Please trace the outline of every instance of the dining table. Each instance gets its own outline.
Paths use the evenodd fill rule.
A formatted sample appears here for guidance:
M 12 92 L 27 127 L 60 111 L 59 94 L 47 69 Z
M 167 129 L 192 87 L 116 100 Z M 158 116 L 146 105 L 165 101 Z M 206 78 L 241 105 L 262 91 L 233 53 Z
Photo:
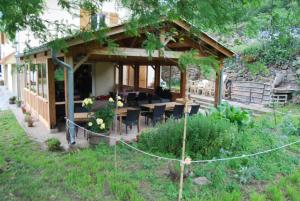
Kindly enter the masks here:
M 177 105 L 183 105 L 183 103 L 177 102 L 165 102 L 163 103 L 154 103 L 146 104 L 142 104 L 141 107 L 146 108 L 150 110 L 153 110 L 155 106 L 159 106 L 164 105 L 166 106 L 165 110 L 167 111 L 169 110 L 173 110 L 176 104 Z M 194 103 L 188 103 L 188 106 L 194 105 Z
M 122 120 L 123 118 L 121 117 L 126 117 L 127 115 L 127 111 L 130 110 L 136 110 L 136 108 L 130 107 L 121 107 L 117 109 L 117 116 L 119 120 L 119 122 L 118 129 L 121 135 L 121 130 Z M 90 118 L 90 115 L 93 115 L 93 111 L 92 113 L 84 112 L 77 112 L 79 113 L 74 113 L 74 121 L 77 122 L 88 122 Z M 140 130 L 140 123 L 138 120 L 138 130 Z

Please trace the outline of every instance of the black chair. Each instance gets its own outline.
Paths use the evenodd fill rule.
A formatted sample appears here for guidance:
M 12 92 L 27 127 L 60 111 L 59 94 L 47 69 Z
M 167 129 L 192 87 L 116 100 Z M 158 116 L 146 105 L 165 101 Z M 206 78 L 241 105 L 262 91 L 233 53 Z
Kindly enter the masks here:
M 137 97 L 137 101 L 146 101 L 147 100 L 148 102 L 148 98 L 147 93 L 143 92 L 139 92 L 138 96 Z
M 137 105 L 136 98 L 136 93 L 128 93 L 127 98 L 127 105 L 129 106 L 133 106 L 133 107 Z
M 149 112 L 147 115 L 147 126 L 149 123 L 149 119 L 151 119 L 153 126 L 158 122 L 161 121 L 163 121 L 164 117 L 164 116 L 166 105 L 158 105 L 154 106 L 153 112 Z
M 132 127 L 133 125 L 137 125 L 137 129 L 139 133 L 140 130 L 139 126 L 139 122 L 140 110 L 128 110 L 127 112 L 127 116 L 123 117 L 122 122 L 123 123 L 125 124 L 126 128 L 126 135 L 128 132 L 127 126 L 128 128 L 128 126 Z
M 161 103 L 161 99 L 157 96 L 152 96 L 150 100 L 150 103 Z
M 201 105 L 192 105 L 191 108 L 189 115 L 190 116 L 197 114 L 199 110 L 200 106 Z
M 171 116 L 175 119 L 179 119 L 183 117 L 184 111 L 184 105 L 175 105 L 174 109 L 172 110 L 174 111 L 166 111 L 166 113 L 165 113 L 167 118 L 170 118 Z

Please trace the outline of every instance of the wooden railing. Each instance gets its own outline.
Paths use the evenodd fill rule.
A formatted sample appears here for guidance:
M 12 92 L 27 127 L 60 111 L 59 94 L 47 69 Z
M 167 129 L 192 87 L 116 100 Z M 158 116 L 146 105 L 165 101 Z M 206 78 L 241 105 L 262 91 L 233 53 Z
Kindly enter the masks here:
M 40 120 L 42 120 L 49 128 L 49 105 L 48 100 L 44 98 L 39 96 L 35 93 L 26 88 L 24 88 L 23 91 L 24 97 L 24 101 L 26 105 L 31 112 L 38 116 Z

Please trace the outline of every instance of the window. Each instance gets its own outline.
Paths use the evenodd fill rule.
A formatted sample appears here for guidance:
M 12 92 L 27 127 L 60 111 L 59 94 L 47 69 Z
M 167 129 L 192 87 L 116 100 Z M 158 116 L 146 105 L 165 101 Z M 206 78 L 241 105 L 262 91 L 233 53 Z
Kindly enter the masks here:
M 105 26 L 105 15 L 101 13 L 97 13 L 99 14 L 95 14 L 91 16 L 91 28 L 94 30 L 99 30 L 100 28 Z
M 116 65 L 115 70 L 115 84 L 118 85 L 119 83 L 119 69 Z
M 37 75 L 36 66 L 35 64 L 31 64 L 30 67 L 30 87 L 31 91 L 36 92 L 37 90 Z
M 139 66 L 139 87 L 142 88 L 148 88 L 152 89 L 154 88 L 155 76 L 155 71 L 153 67 L 149 65 L 150 66 Z
M 123 67 L 123 85 L 132 86 L 134 86 L 134 70 L 133 66 L 125 65 Z
M 29 89 L 30 87 L 30 65 L 29 64 L 25 64 L 25 87 Z
M 160 86 L 164 88 L 169 89 L 170 91 L 179 93 L 180 92 L 180 88 L 181 72 L 178 68 L 177 66 L 162 66 L 161 71 L 161 75 Z
M 147 88 L 147 66 L 139 66 L 139 88 Z
M 147 68 L 147 88 L 152 88 L 152 89 L 154 88 L 155 76 L 155 71 L 153 67 L 151 66 L 147 66 L 148 70 Z
M 47 98 L 48 87 L 47 82 L 46 69 L 47 71 L 46 66 L 46 64 L 37 64 L 38 76 L 38 91 L 37 91 L 39 96 L 46 98 Z

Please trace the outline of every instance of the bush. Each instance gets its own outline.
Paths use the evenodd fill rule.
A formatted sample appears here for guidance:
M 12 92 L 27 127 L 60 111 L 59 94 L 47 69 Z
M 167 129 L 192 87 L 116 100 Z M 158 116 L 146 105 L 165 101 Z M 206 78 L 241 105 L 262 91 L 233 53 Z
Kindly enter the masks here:
M 237 107 L 231 106 L 226 102 L 224 102 L 216 108 L 213 108 L 210 112 L 210 116 L 214 116 L 212 117 L 219 119 L 223 119 L 221 118 L 227 119 L 232 123 L 237 124 L 239 128 L 241 128 L 250 124 L 251 122 L 251 117 L 249 112 L 245 110 L 243 110 Z
M 46 141 L 47 147 L 49 151 L 60 151 L 61 149 L 61 142 L 56 138 L 51 138 L 47 140 Z
M 213 156 L 219 156 L 222 150 L 228 150 L 234 145 L 235 139 L 234 139 L 238 129 L 236 125 L 232 124 L 226 119 L 217 119 L 211 116 L 206 117 L 201 115 L 197 115 L 192 117 L 189 117 L 187 127 L 186 149 L 186 153 L 193 158 L 209 158 Z M 180 122 L 170 119 L 167 123 L 159 125 L 158 127 L 142 132 L 141 137 L 140 135 L 138 146 L 142 149 L 147 150 L 152 152 L 156 152 L 167 153 L 172 154 L 178 157 L 181 155 L 182 140 L 183 130 L 183 121 Z
M 13 96 L 9 98 L 9 104 L 15 104 L 16 98 L 16 96 Z

